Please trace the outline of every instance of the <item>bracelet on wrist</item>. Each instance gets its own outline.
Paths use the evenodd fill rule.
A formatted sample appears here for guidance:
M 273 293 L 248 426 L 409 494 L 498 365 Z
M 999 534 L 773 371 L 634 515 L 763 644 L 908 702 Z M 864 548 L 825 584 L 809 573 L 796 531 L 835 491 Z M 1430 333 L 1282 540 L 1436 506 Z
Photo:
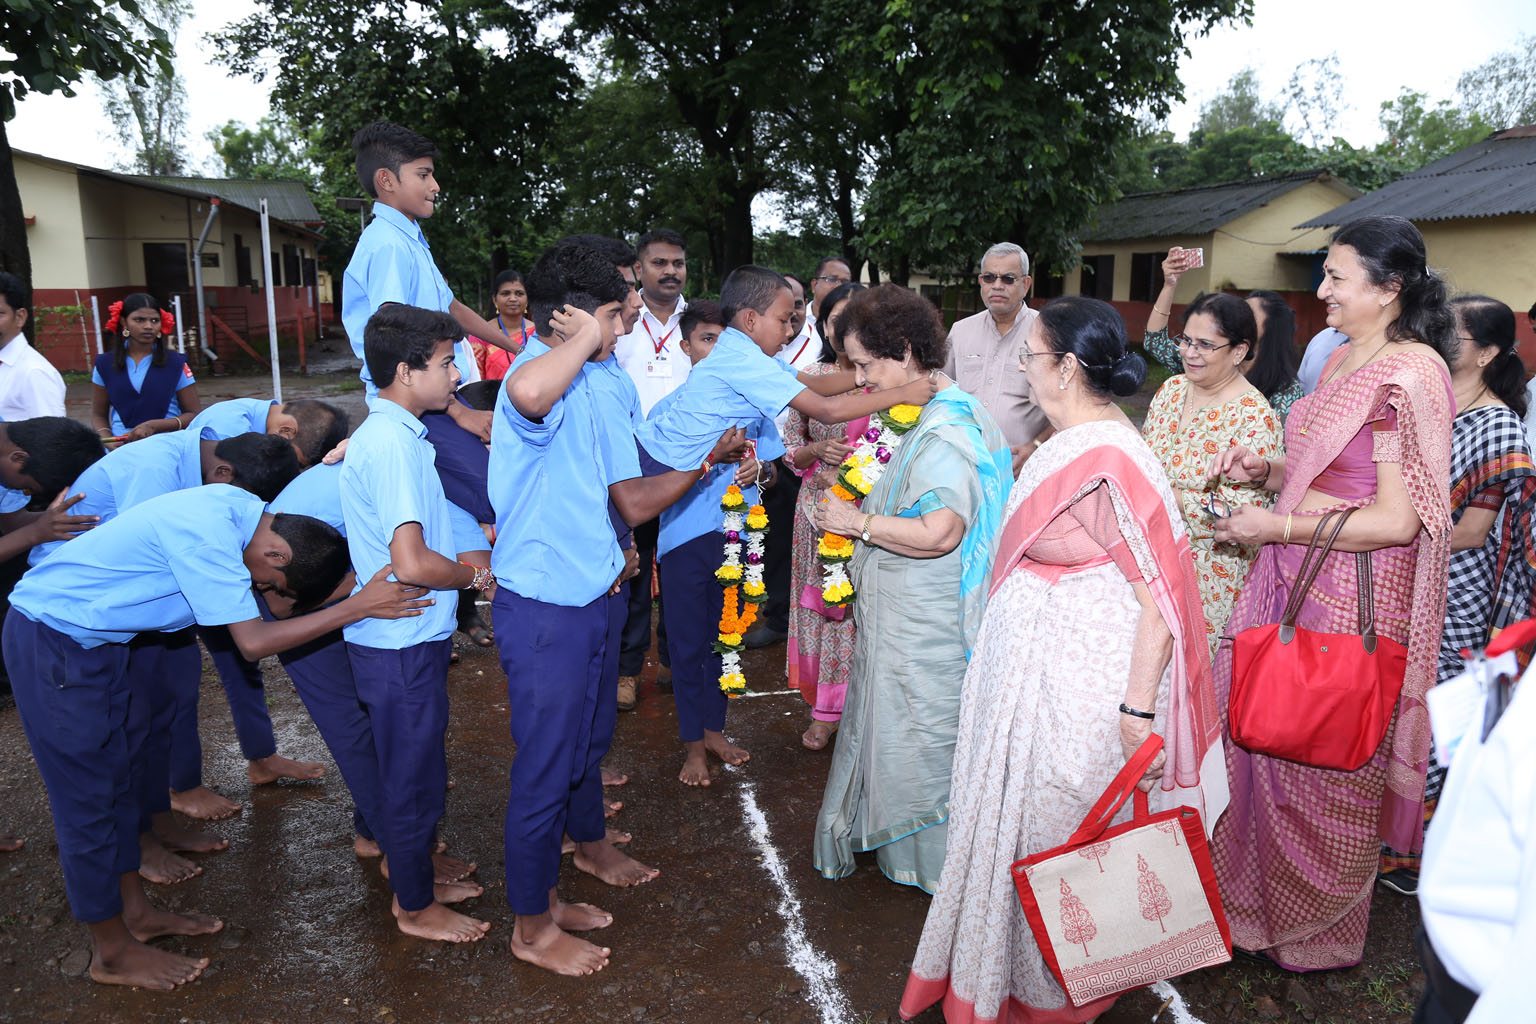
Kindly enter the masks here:
M 1151 720 L 1155 718 L 1155 712 L 1143 711 L 1131 708 L 1126 703 L 1121 703 L 1118 710 L 1121 714 L 1147 720 Z
M 1166 311 L 1159 309 L 1154 305 L 1153 310 L 1154 313 L 1165 317 L 1171 316 L 1171 308 Z
M 489 567 L 476 565 L 460 560 L 458 563 L 472 569 L 474 574 L 468 589 L 484 592 L 492 589 L 495 583 L 493 571 Z
M 1264 459 L 1264 476 L 1257 482 L 1261 488 L 1266 487 L 1272 468 L 1272 464 L 1270 460 Z

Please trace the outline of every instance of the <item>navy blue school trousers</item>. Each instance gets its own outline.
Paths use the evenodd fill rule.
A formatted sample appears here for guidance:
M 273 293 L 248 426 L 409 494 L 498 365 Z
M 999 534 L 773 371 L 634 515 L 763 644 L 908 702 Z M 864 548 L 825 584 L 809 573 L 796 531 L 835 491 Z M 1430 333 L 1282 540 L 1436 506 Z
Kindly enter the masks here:
M 627 610 L 627 594 L 604 595 L 581 607 L 554 605 L 526 598 L 498 586 L 491 605 L 502 665 L 507 675 L 511 735 L 517 747 L 510 771 L 510 789 L 505 822 L 505 859 L 508 902 L 516 915 L 537 915 L 550 910 L 549 893 L 557 883 L 562 833 L 581 843 L 601 840 L 606 835 L 600 763 L 610 746 L 615 725 L 619 645 Z
M 701 741 L 706 730 L 723 733 L 728 699 L 720 689 L 721 657 L 713 650 L 723 606 L 723 591 L 714 575 L 724 558 L 724 533 L 712 531 L 676 547 L 663 556 L 661 577 L 666 596 L 661 608 L 666 621 L 679 735 L 683 742 Z
M 378 817 L 379 765 L 370 718 L 358 694 L 348 650 L 339 630 L 277 655 L 335 761 L 354 802 L 353 822 L 356 833 L 369 840 L 377 839 L 368 821 Z M 259 602 L 264 619 L 272 619 L 263 602 Z
M 132 790 L 127 722 L 133 697 L 128 682 L 128 646 L 110 643 L 87 650 L 67 636 L 11 608 L 3 628 L 3 651 L 23 727 L 47 791 L 72 915 L 84 923 L 105 921 L 122 914 L 120 876 L 139 868 L 138 807 Z
M 259 665 L 242 657 L 227 626 L 198 626 L 195 631 L 207 648 L 226 693 L 242 754 L 248 760 L 258 760 L 277 752 Z M 202 786 L 202 750 L 198 728 L 198 702 L 201 678 L 201 659 L 199 654 L 197 667 L 198 685 L 190 688 L 190 701 L 179 710 L 174 724 L 171 745 L 171 788 L 179 792 Z
M 192 736 L 196 739 L 197 693 L 201 678 L 201 655 L 193 628 L 169 633 L 143 632 L 128 643 L 127 681 L 134 698 L 130 711 L 128 729 L 133 785 L 138 805 L 140 832 L 149 830 L 152 816 L 170 810 L 170 789 L 185 790 L 200 784 L 200 772 L 190 784 L 177 777 L 173 764 L 173 753 L 178 724 L 190 721 Z
M 367 716 L 372 731 L 378 777 L 377 812 L 365 808 L 380 847 L 389 859 L 390 885 L 403 911 L 419 911 L 434 903 L 432 855 L 437 826 L 444 812 L 447 777 L 445 739 L 448 716 L 447 673 L 451 650 L 449 638 L 398 649 L 379 649 L 349 642 L 345 644 L 359 700 Z

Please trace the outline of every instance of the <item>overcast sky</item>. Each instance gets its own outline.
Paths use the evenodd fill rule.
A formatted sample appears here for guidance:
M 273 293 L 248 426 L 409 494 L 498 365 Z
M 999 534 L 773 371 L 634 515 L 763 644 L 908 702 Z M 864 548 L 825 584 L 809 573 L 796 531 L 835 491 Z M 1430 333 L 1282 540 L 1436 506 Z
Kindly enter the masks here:
M 1438 0 L 1257 0 L 1253 25 L 1229 25 L 1191 43 L 1191 54 L 1179 64 L 1188 100 L 1173 111 L 1169 125 L 1180 138 L 1192 127 L 1202 102 L 1219 93 L 1234 74 L 1247 65 L 1256 68 L 1265 97 L 1277 97 L 1298 63 L 1337 52 L 1346 85 L 1342 115 L 1335 132 L 1359 146 L 1379 141 L 1378 108 L 1407 85 L 1436 99 L 1452 98 L 1457 77 L 1499 50 L 1513 47 L 1522 34 L 1536 35 L 1536 4 L 1528 0 L 1462 0 L 1454 5 Z M 189 144 L 194 169 L 212 171 L 212 150 L 203 137 L 208 130 L 231 119 L 253 123 L 268 111 L 266 85 L 230 76 L 210 62 L 204 35 L 253 11 L 253 0 L 193 0 L 194 15 L 179 34 L 176 62 L 188 88 Z M 97 88 L 82 84 L 76 97 L 34 96 L 22 102 L 7 130 L 12 147 L 97 166 L 113 166 L 114 143 Z

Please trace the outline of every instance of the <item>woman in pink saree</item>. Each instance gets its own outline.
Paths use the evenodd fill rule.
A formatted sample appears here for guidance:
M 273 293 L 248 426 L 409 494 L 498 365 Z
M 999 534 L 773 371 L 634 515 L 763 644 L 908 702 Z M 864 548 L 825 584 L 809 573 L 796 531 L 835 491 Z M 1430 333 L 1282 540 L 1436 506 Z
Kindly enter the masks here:
M 1393 723 L 1371 761 L 1354 772 L 1334 771 L 1258 755 L 1225 741 L 1233 802 L 1214 832 L 1211 852 L 1235 946 L 1261 952 L 1287 970 L 1315 970 L 1349 966 L 1361 960 L 1381 844 L 1416 852 L 1422 841 L 1422 801 L 1431 734 L 1423 696 L 1434 682 L 1445 609 L 1450 534 L 1449 467 L 1453 396 L 1444 358 L 1454 325 L 1443 284 L 1425 266 L 1425 248 L 1418 230 L 1401 218 L 1375 217 L 1354 222 L 1337 232 L 1327 255 L 1319 296 L 1328 306 L 1327 323 L 1352 338 L 1330 358 L 1317 391 L 1296 403 L 1286 423 L 1285 458 L 1264 460 L 1239 447 L 1217 457 L 1211 472 L 1239 482 L 1256 482 L 1278 494 L 1273 511 L 1245 505 L 1217 525 L 1217 539 L 1263 546 L 1235 606 L 1227 633 L 1278 621 L 1319 516 L 1329 509 L 1356 507 L 1298 613 L 1298 626 L 1337 634 L 1358 632 L 1355 552 L 1370 551 L 1377 632 L 1408 645 L 1407 671 Z M 1232 673 L 1231 643 L 1223 643 L 1214 665 L 1217 694 L 1225 715 Z
M 1161 464 L 1112 398 L 1134 393 L 1145 378 L 1145 363 L 1126 351 L 1124 324 L 1108 303 L 1073 296 L 1046 304 L 1021 353 L 1031 387 L 1056 432 L 1025 463 L 1011 492 L 991 579 L 991 594 L 965 678 L 953 766 L 946 859 L 899 1009 L 907 1020 L 939 1001 L 948 1024 L 1073 1024 L 1091 1019 L 1114 1003 L 1113 997 L 1073 1007 L 1047 967 L 1021 909 L 1009 871 L 1014 860 L 1065 842 L 1117 772 L 1153 730 L 1164 736 L 1166 754 L 1141 781 L 1155 809 L 1186 804 L 1201 810 L 1208 828 L 1225 803 L 1226 783 L 1202 608 L 1187 531 Z

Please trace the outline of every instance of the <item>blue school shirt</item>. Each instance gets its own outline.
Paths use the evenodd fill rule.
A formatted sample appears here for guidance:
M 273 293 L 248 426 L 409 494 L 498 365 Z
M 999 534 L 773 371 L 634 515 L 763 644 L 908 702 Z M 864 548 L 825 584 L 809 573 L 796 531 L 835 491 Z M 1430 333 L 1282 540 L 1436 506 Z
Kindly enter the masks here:
M 686 380 L 672 393 L 676 397 L 659 416 L 656 411 L 635 431 L 640 443 L 652 458 L 675 469 L 698 469 L 726 429 L 745 426 L 761 418 L 772 420 L 806 387 L 797 380 L 796 371 L 764 353 L 747 335 L 731 327 L 723 331 L 710 355 L 692 368 Z M 771 436 L 776 447 L 783 451 L 776 426 L 762 438 Z
M 267 418 L 271 409 L 278 402 L 262 398 L 245 398 L 227 400 L 213 404 L 201 411 L 188 425 L 186 433 L 197 433 L 206 438 L 221 440 L 248 432 L 267 433 Z
M 447 313 L 455 297 L 436 265 L 420 224 L 381 202 L 372 203 L 373 218 L 361 233 L 344 275 L 342 317 L 344 327 L 356 357 L 364 360 L 364 329 L 371 315 L 388 302 L 400 303 Z M 469 344 L 460 338 L 455 345 L 455 363 L 465 383 L 481 379 Z M 360 373 L 368 399 L 378 394 L 364 361 Z
M 224 483 L 154 497 L 62 545 L 54 554 L 27 572 L 11 594 L 11 605 L 31 618 L 65 634 L 85 648 L 129 641 L 140 632 L 170 632 L 194 625 L 225 625 L 260 617 L 243 553 L 260 524 L 264 504 L 254 494 Z
M 292 480 L 268 506 L 268 511 L 274 514 L 282 513 L 303 515 L 318 519 L 334 527 L 345 536 L 347 532 L 340 494 L 342 464 L 328 465 L 322 463 L 305 470 Z
M 97 515 L 103 524 L 126 510 L 167 493 L 202 485 L 201 433 L 190 428 L 186 430 L 159 434 L 117 448 L 87 468 L 68 490 L 68 494 L 84 494 L 84 498 L 69 511 L 76 515 Z M 29 555 L 29 564 L 36 566 L 62 546 L 73 541 L 53 540 L 33 547 Z
M 153 360 L 153 352 L 137 360 L 129 354 L 125 359 L 125 366 L 129 381 L 135 391 L 142 391 L 143 383 Z M 129 431 L 116 410 L 109 405 L 109 416 L 112 433 L 119 436 Z M 189 364 L 183 368 L 182 377 L 175 388 L 177 392 L 196 383 Z M 165 417 L 177 417 L 182 411 L 177 398 L 174 394 L 169 402 Z M 106 386 L 98 370 L 93 367 L 91 380 L 93 384 L 104 387 Z
M 668 552 L 693 539 L 722 529 L 723 512 L 719 503 L 733 481 L 738 466 L 734 464 L 723 464 L 713 468 L 708 476 L 694 484 L 679 500 L 660 512 L 657 557 L 664 557 Z M 757 457 L 764 462 L 779 459 L 785 452 L 772 419 L 760 416 L 745 425 L 747 437 L 758 442 Z M 681 387 L 662 398 L 652 407 L 651 418 L 665 414 L 665 409 L 677 400 Z M 758 487 L 753 485 L 741 489 L 748 506 L 759 504 Z M 713 357 L 712 353 L 691 370 L 688 380 Z M 773 523 L 774 528 L 788 527 L 793 524 Z
M 540 423 L 528 420 L 515 408 L 504 385 L 499 391 L 493 429 L 489 481 L 490 496 L 497 515 L 497 536 L 491 563 L 499 584 L 523 597 L 555 605 L 581 608 L 607 593 L 625 564 L 608 511 L 608 485 L 641 475 L 628 411 L 613 399 L 613 385 L 602 378 L 601 364 L 588 362 Z M 551 350 L 539 339 L 531 338 L 517 367 Z
M 447 500 L 435 468 L 435 451 L 425 438 L 426 428 L 417 417 L 393 401 L 376 396 L 368 400 L 369 414 L 352 436 L 341 469 L 339 487 L 349 549 L 358 580 L 354 594 L 391 560 L 389 545 L 397 529 L 406 523 L 420 524 L 426 546 L 454 562 L 457 557 Z M 457 591 L 433 591 L 436 604 L 424 609 L 421 616 L 397 619 L 365 619 L 344 627 L 345 641 L 373 648 L 396 650 L 450 637 L 456 627 Z

